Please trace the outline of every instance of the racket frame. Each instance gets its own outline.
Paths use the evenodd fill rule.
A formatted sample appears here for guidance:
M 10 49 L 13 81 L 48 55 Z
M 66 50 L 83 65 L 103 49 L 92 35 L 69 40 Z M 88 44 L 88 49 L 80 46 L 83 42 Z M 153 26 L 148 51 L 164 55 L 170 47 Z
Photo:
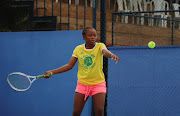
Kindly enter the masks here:
M 7 79 L 8 84 L 12 87 L 10 88 L 12 88 L 17 91 L 25 91 L 29 89 L 34 81 L 36 80 L 44 77 L 44 75 L 34 76 L 27 75 L 21 72 L 14 72 L 10 74 L 9 73 L 8 77 L 13 74 L 17 74 L 25 76 L 29 81 L 30 83 L 29 87 L 28 87 L 25 89 L 18 89 L 13 86 L 10 82 L 8 78 Z M 32 79 L 33 80 L 30 79 L 31 77 Z M 48 75 L 49 75 L 49 74 L 48 73 Z

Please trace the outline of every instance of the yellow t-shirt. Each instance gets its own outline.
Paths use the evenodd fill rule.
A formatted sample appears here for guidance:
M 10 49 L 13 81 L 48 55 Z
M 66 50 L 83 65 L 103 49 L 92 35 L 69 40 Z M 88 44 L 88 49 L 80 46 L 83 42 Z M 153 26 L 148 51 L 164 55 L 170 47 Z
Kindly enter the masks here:
M 103 70 L 103 56 L 102 51 L 103 49 L 107 49 L 105 45 L 106 44 L 100 43 L 96 43 L 93 49 L 87 49 L 85 48 L 85 44 L 80 45 L 75 48 L 72 56 L 78 58 L 79 62 L 78 72 L 77 77 L 78 75 L 78 81 L 83 84 L 89 86 L 101 83 L 105 81 Z

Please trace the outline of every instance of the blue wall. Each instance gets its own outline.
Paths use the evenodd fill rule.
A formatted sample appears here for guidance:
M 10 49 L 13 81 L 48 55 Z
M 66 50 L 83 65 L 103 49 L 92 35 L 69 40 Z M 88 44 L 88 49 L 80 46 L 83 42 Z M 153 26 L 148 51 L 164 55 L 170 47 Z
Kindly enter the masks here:
M 83 39 L 81 35 L 81 31 L 53 31 L 49 32 L 12 32 L 0 33 L 0 115 L 3 116 L 43 116 L 68 116 L 72 115 L 74 96 L 77 78 L 77 71 L 78 67 L 77 62 L 73 69 L 67 72 L 61 74 L 55 75 L 49 79 L 41 79 L 34 82 L 30 89 L 24 92 L 18 92 L 10 88 L 8 84 L 6 79 L 8 74 L 14 72 L 21 72 L 25 73 L 29 75 L 37 75 L 44 74 L 45 71 L 57 68 L 69 62 L 69 60 L 71 57 L 73 49 L 78 45 L 84 43 Z M 89 116 L 91 113 L 91 99 L 89 99 L 83 111 L 82 116 Z
M 109 60 L 108 85 L 108 116 L 180 116 L 180 46 L 159 46 L 153 49 L 149 49 L 148 47 L 109 47 L 110 51 L 118 55 L 120 59 L 118 64 L 111 60 Z
M 45 71 L 57 68 L 67 63 L 71 57 L 73 49 L 78 45 L 84 43 L 83 39 L 81 35 L 81 31 L 56 31 L 52 32 L 12 32 L 0 33 L 0 116 L 42 116 L 70 116 L 72 113 L 74 96 L 77 78 L 78 62 L 73 69 L 64 73 L 56 75 L 49 79 L 41 79 L 34 82 L 30 89 L 24 92 L 18 92 L 11 89 L 7 82 L 7 75 L 12 72 L 23 72 L 30 75 L 35 75 L 44 74 Z M 117 65 L 114 60 L 109 60 L 108 85 L 108 116 L 120 116 L 118 115 L 127 116 L 179 116 L 180 114 L 180 58 L 180 46 L 171 46 L 161 47 L 161 46 L 154 49 L 149 49 L 146 47 L 109 47 L 111 51 L 119 56 L 120 60 Z M 91 99 L 89 99 L 81 116 L 91 116 Z

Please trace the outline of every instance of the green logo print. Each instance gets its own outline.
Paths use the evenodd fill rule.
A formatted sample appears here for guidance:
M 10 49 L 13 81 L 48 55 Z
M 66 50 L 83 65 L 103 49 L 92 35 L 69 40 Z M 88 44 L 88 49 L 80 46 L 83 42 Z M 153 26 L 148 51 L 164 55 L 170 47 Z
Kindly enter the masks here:
M 88 66 L 92 65 L 93 62 L 91 57 L 87 57 L 84 59 L 84 63 L 87 67 Z
M 84 60 L 84 61 L 82 65 L 83 68 L 86 69 L 91 69 L 92 68 L 97 64 L 93 62 L 93 58 L 95 58 L 95 55 L 91 54 L 89 55 L 85 55 L 80 58 Z

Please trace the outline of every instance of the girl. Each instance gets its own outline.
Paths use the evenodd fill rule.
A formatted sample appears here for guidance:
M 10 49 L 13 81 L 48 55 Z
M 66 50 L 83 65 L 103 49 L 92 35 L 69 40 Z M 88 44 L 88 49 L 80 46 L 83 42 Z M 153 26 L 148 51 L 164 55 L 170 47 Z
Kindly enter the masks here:
M 98 116 L 104 116 L 104 108 L 106 92 L 106 84 L 104 75 L 103 70 L 103 56 L 114 59 L 118 64 L 119 59 L 118 57 L 109 51 L 103 43 L 98 43 L 96 42 L 97 38 L 97 33 L 95 29 L 91 27 L 88 27 L 83 30 L 82 34 L 84 41 L 85 39 L 85 44 L 80 45 L 75 48 L 73 52 L 72 56 L 68 64 L 65 65 L 59 68 L 52 70 L 46 72 L 44 78 L 48 78 L 51 77 L 46 74 L 50 73 L 52 77 L 52 75 L 60 73 L 65 72 L 73 68 L 78 59 L 79 60 L 78 75 L 78 79 L 76 88 L 75 93 L 74 101 L 73 116 L 80 116 L 84 106 L 89 96 L 93 96 L 92 97 L 94 103 L 94 107 L 95 115 Z

